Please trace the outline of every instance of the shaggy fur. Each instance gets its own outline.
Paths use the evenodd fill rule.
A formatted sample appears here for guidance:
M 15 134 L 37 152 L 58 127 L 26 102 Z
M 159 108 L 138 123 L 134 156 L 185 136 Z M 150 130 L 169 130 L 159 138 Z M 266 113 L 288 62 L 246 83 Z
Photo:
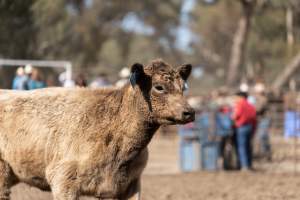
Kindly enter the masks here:
M 138 192 L 140 185 L 140 176 L 146 164 L 148 155 L 147 146 L 155 132 L 161 124 L 182 124 L 194 120 L 194 113 L 183 96 L 184 81 L 189 76 L 191 65 L 184 65 L 175 70 L 161 60 L 155 60 L 145 67 L 140 64 L 133 65 L 132 69 L 133 85 L 129 84 L 120 89 L 75 89 L 53 88 L 22 92 L 0 90 L 0 200 L 9 199 L 10 187 L 19 182 L 23 182 L 44 190 L 52 190 L 54 200 L 77 200 L 80 195 L 88 195 L 103 199 L 128 199 Z

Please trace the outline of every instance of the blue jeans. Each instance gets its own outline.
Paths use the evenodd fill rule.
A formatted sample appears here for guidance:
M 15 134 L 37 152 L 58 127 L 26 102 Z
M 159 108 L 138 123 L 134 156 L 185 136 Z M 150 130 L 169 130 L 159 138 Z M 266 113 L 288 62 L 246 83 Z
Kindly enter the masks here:
M 244 125 L 238 128 L 237 129 L 236 139 L 237 145 L 237 151 L 239 163 L 241 168 L 248 168 L 252 167 L 252 149 L 251 145 L 252 133 L 253 128 L 252 125 L 248 124 L 249 125 Z

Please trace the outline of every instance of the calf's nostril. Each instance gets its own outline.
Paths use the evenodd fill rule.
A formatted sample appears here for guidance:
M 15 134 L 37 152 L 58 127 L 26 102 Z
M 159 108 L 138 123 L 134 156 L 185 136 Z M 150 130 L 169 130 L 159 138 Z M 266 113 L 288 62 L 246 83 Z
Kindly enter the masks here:
M 187 117 L 192 115 L 192 113 L 190 112 L 183 112 L 183 116 L 186 116 Z
M 194 119 L 195 112 L 193 111 L 185 111 L 181 114 L 183 115 L 183 119 L 188 120 L 190 120 Z
M 183 114 L 184 118 L 188 118 L 193 117 L 194 113 L 189 111 L 187 111 L 183 112 Z

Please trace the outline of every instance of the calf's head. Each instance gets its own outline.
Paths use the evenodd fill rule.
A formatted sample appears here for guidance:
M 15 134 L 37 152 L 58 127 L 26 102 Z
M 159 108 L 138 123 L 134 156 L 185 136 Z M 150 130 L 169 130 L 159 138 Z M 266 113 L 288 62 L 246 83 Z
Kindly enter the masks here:
M 159 59 L 160 60 L 155 60 L 145 67 L 141 64 L 137 63 L 132 66 L 131 70 L 131 74 L 130 81 L 132 86 L 136 91 L 141 92 L 145 100 L 145 105 L 147 112 L 149 112 L 154 122 L 160 124 L 184 124 L 189 122 L 194 121 L 195 116 L 195 112 L 188 103 L 186 98 L 183 94 L 186 87 L 186 83 L 193 67 L 189 64 L 182 65 L 176 68 L 171 67 L 170 65 Z

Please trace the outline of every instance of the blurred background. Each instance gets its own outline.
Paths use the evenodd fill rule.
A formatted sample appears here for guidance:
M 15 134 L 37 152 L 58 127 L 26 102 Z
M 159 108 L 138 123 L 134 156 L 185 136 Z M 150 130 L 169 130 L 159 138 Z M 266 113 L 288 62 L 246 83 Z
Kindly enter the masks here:
M 297 56 L 299 49 L 300 6 L 298 0 L 194 0 L 138 1 L 64 0 L 48 1 L 30 0 L 16 1 L 0 0 L 0 7 L 0 58 L 40 60 L 66 60 L 72 62 L 75 74 L 84 73 L 90 80 L 99 74 L 103 73 L 107 74 L 112 82 L 118 80 L 118 72 L 123 68 L 135 62 L 147 63 L 152 59 L 159 57 L 175 65 L 187 62 L 194 64 L 193 84 L 192 93 L 201 94 L 221 85 L 236 86 L 242 81 L 254 81 L 259 79 L 276 88 L 283 86 L 289 81 L 278 81 L 285 71 L 290 71 L 289 75 L 293 74 L 297 67 L 287 65 Z M 1 88 L 10 88 L 15 69 L 2 67 L 0 84 Z
M 127 82 L 131 65 L 136 62 L 146 64 L 156 58 L 161 58 L 175 66 L 185 63 L 191 63 L 193 67 L 187 95 L 190 103 L 197 111 L 196 122 L 182 127 L 162 127 L 150 145 L 150 158 L 143 180 L 143 199 L 173 199 L 177 200 L 188 199 L 244 199 L 296 199 L 300 194 L 297 188 L 300 184 L 298 176 L 300 169 L 299 138 L 300 132 L 300 0 L 125 0 L 14 0 L 0 0 L 0 88 L 24 90 L 56 86 L 75 87 L 99 87 L 122 86 Z M 257 129 L 253 141 L 254 172 L 241 173 L 238 169 L 234 141 L 232 137 L 234 131 L 220 130 L 234 109 L 235 91 L 248 92 L 248 100 L 257 110 Z M 14 190 L 12 199 L 50 199 L 49 194 L 39 192 L 23 186 Z

